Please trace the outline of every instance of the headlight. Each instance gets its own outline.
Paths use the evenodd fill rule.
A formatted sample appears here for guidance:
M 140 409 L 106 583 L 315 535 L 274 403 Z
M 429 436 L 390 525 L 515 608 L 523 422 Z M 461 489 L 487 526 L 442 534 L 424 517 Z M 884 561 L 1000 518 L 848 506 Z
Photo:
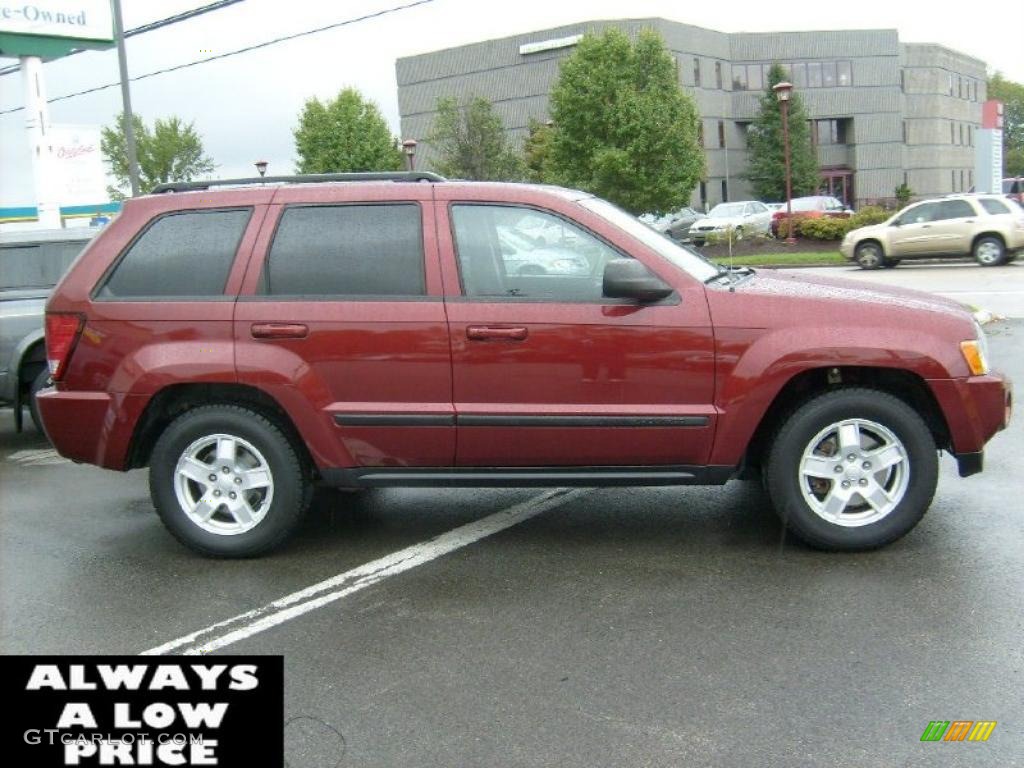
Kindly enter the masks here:
M 987 374 L 989 370 L 987 339 L 984 331 L 975 320 L 976 339 L 961 342 L 960 346 L 962 354 L 972 375 L 978 376 Z

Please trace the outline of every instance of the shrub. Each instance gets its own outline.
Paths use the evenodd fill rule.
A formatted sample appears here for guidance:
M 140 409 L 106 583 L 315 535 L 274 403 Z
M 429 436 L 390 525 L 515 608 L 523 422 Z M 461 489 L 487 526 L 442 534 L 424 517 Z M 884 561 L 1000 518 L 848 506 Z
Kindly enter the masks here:
M 820 240 L 840 240 L 849 230 L 849 219 L 822 217 L 824 218 L 806 218 L 798 222 L 798 228 L 800 235 L 806 238 Z
M 855 213 L 849 220 L 849 225 L 848 229 L 855 229 L 861 227 L 884 222 L 893 214 L 878 206 L 867 206 Z

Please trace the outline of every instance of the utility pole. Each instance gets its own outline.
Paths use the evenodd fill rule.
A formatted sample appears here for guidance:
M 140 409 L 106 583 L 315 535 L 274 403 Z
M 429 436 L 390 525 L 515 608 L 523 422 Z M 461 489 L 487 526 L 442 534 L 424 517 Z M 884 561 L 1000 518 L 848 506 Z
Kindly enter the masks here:
M 112 0 L 115 36 L 117 47 L 123 107 L 124 129 L 125 133 L 129 175 L 132 198 L 140 195 L 139 173 L 130 94 L 124 38 L 124 31 L 121 7 L 121 0 Z

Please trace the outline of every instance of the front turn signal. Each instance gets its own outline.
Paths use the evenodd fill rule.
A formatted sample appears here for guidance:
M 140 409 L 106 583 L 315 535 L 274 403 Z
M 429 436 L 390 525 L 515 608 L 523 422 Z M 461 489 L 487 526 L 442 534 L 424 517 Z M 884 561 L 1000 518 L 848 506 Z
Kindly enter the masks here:
M 978 340 L 969 340 L 960 342 L 961 352 L 968 366 L 972 375 L 977 376 L 988 374 L 988 363 L 983 346 Z

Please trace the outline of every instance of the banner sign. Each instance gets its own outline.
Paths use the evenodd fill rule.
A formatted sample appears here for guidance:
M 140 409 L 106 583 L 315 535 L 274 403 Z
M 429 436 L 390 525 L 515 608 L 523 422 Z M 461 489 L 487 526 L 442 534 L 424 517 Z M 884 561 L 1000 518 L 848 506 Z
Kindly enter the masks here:
M 0 33 L 110 42 L 114 40 L 112 13 L 109 0 L 33 0 L 29 3 L 16 0 L 0 0 Z
M 0 751 L 8 765 L 46 768 L 53 766 L 283 766 L 283 656 L 162 657 L 158 659 L 133 656 L 14 656 L 2 658 L 3 699 L 8 705 L 3 721 Z

